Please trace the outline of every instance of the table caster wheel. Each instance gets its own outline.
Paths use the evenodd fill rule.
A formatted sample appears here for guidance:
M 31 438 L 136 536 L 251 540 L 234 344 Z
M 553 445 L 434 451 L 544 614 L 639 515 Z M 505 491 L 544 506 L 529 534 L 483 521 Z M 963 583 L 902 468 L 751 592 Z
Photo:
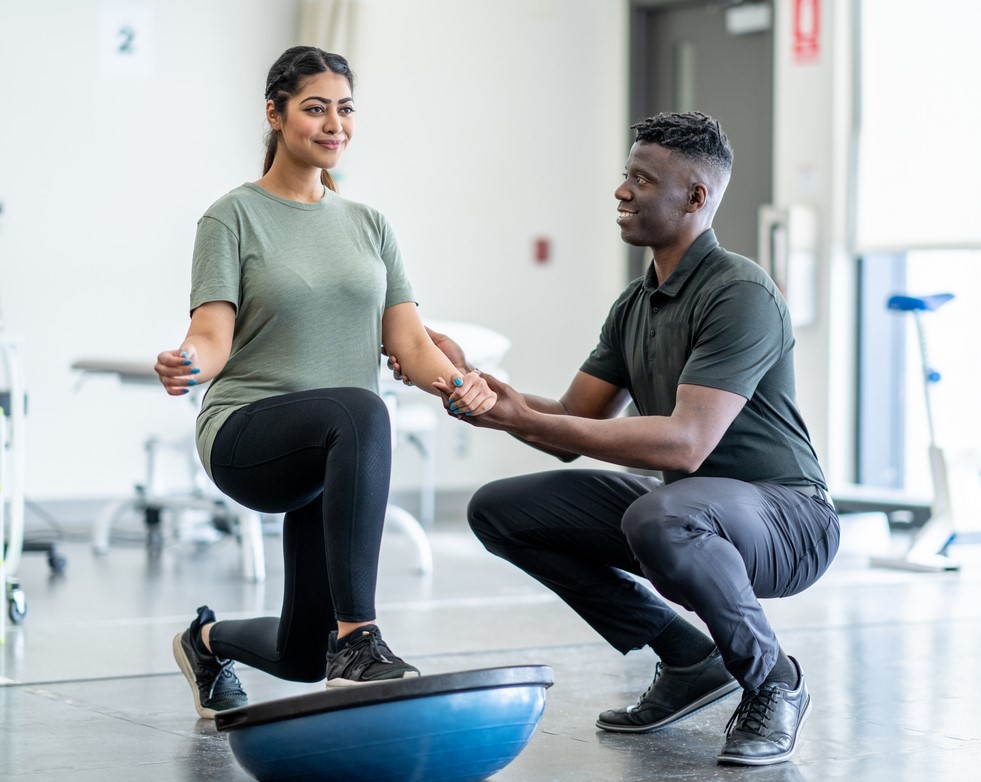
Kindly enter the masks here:
M 13 625 L 18 625 L 22 624 L 27 612 L 27 606 L 26 595 L 17 582 L 13 582 L 8 585 L 7 593 L 8 605 L 8 614 Z

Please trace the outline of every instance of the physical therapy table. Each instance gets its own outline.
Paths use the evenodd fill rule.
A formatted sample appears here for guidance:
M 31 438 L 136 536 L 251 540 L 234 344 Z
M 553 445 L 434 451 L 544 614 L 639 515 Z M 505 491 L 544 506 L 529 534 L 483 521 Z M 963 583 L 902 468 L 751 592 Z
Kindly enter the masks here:
M 215 528 L 227 532 L 237 532 L 240 538 L 244 578 L 258 582 L 265 579 L 262 521 L 259 514 L 222 495 L 207 477 L 198 460 L 192 432 L 185 437 L 170 442 L 151 436 L 146 442 L 146 471 L 144 483 L 138 485 L 133 495 L 112 500 L 105 505 L 94 522 L 92 540 L 94 552 L 105 555 L 109 550 L 111 530 L 124 516 L 135 512 L 143 514 L 147 528 L 149 549 L 156 551 L 162 543 L 161 523 L 164 515 L 180 515 L 190 511 L 210 513 Z M 70 366 L 84 376 L 101 375 L 115 377 L 124 385 L 159 385 L 158 377 L 149 363 L 112 359 L 91 358 L 77 360 Z M 432 554 L 428 537 L 417 519 L 404 509 L 393 505 L 388 505 L 386 520 L 408 536 L 418 551 L 418 571 L 427 574 L 432 572 Z M 161 486 L 159 466 L 162 451 L 168 448 L 182 453 L 187 459 L 193 485 L 181 492 L 165 492 Z M 198 394 L 191 394 L 196 404 Z

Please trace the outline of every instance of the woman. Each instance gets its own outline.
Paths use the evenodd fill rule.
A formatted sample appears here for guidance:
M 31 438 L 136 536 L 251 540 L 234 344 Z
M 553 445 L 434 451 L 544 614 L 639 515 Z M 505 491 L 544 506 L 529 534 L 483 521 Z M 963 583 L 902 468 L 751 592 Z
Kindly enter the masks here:
M 204 718 L 248 702 L 233 668 L 233 659 L 284 679 L 346 685 L 419 675 L 418 670 L 392 653 L 375 623 L 374 597 L 381 535 L 389 490 L 391 435 L 387 409 L 377 393 L 380 345 L 392 351 L 423 389 L 443 397 L 452 414 L 478 415 L 491 408 L 497 399 L 477 373 L 459 372 L 431 342 L 419 318 L 397 245 L 385 217 L 369 207 L 339 198 L 329 172 L 338 162 L 354 134 L 353 76 L 345 58 L 309 46 L 288 49 L 269 70 L 265 96 L 270 131 L 262 178 L 231 191 L 209 208 L 198 224 L 193 260 L 190 327 L 180 347 L 160 353 L 155 368 L 168 394 L 181 395 L 200 382 L 212 381 L 197 421 L 197 445 L 203 463 L 220 491 L 259 512 L 284 512 L 285 593 L 281 617 L 222 622 L 204 605 L 188 629 L 173 639 L 174 656 L 191 685 L 198 713 Z

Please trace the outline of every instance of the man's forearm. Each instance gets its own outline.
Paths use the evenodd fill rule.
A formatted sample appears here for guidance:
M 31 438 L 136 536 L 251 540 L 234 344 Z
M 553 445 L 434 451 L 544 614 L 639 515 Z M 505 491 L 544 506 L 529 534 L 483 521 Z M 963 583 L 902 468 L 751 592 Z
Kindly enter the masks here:
M 506 431 L 532 447 L 563 458 L 579 455 L 626 467 L 659 470 L 665 469 L 687 471 L 694 469 L 691 446 L 667 417 L 653 416 L 596 420 L 566 415 L 555 415 L 531 409 L 505 427 Z
M 522 394 L 527 406 L 533 410 L 541 413 L 555 415 L 566 415 L 567 411 L 559 401 L 527 394 Z M 580 454 L 548 445 L 548 444 L 529 441 L 516 432 L 511 432 L 512 436 L 528 446 L 553 456 L 564 462 L 570 462 L 578 458 Z

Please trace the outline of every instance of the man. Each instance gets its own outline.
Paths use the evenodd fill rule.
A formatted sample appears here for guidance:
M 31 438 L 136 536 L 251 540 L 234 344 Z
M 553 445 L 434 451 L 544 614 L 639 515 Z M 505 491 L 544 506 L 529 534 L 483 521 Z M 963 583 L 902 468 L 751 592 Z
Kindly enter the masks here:
M 741 688 L 744 695 L 726 730 L 719 763 L 766 765 L 790 759 L 811 702 L 799 662 L 784 653 L 757 599 L 794 595 L 814 583 L 826 570 L 838 548 L 838 520 L 796 402 L 792 330 L 786 304 L 770 278 L 754 262 L 720 248 L 711 225 L 730 177 L 733 151 L 718 122 L 702 113 L 662 114 L 638 123 L 623 182 L 617 190 L 621 236 L 630 245 L 651 247 L 654 258 L 645 276 L 631 282 L 612 306 L 596 346 L 558 402 L 520 393 L 488 376 L 499 402 L 489 413 L 468 420 L 473 426 L 496 428 L 567 461 L 583 455 L 626 467 L 662 471 L 663 482 L 645 475 L 600 470 L 563 470 L 506 479 L 484 486 L 472 498 L 468 513 L 471 527 L 488 550 L 514 563 L 558 594 L 622 654 L 649 644 L 660 659 L 651 686 L 633 706 L 601 712 L 596 725 L 606 731 L 643 733 L 665 728 Z M 442 334 L 432 336 L 456 365 L 467 365 L 462 351 Z M 711 638 L 679 615 L 666 600 L 691 610 L 707 625 Z M 619 417 L 631 399 L 639 415 Z M 654 592 L 626 574 L 645 576 Z

